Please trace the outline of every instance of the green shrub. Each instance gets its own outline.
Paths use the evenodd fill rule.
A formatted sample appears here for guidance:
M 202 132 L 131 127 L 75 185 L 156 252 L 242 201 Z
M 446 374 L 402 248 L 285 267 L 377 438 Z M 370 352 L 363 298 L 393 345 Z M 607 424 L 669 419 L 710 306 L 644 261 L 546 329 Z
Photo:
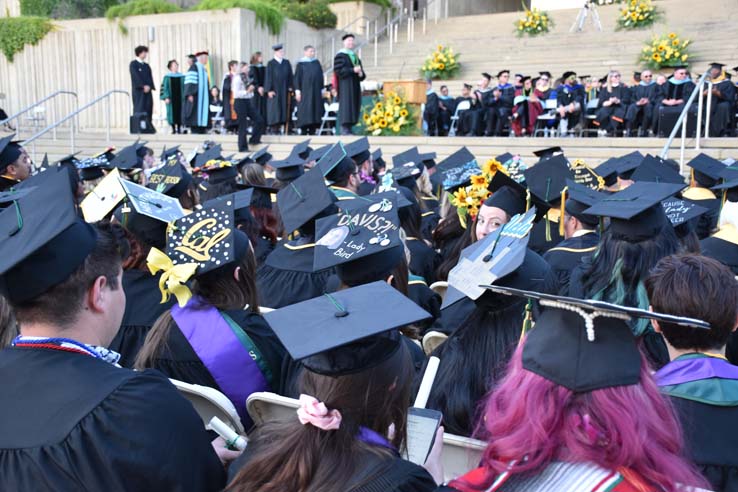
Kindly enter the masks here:
M 39 17 L 4 17 L 0 19 L 0 49 L 9 61 L 12 62 L 15 54 L 23 50 L 26 44 L 35 45 L 53 28 L 53 24 L 47 18 Z
M 51 14 L 58 0 L 20 0 L 21 16 L 30 16 L 49 17 Z
M 165 0 L 134 0 L 129 2 L 109 7 L 105 13 L 105 17 L 109 20 L 120 19 L 124 19 L 129 16 L 179 12 L 183 11 L 180 7 Z
M 271 34 L 278 34 L 281 32 L 285 16 L 281 10 L 270 2 L 265 0 L 202 0 L 198 5 L 194 7 L 194 10 L 216 10 L 220 9 L 224 10 L 232 8 L 240 8 L 252 10 L 255 13 L 257 22 L 261 25 L 267 27 Z
M 282 9 L 286 16 L 294 20 L 302 22 L 311 27 L 316 29 L 331 28 L 335 28 L 337 23 L 337 17 L 330 9 L 328 0 L 313 0 L 309 2 L 286 2 L 282 3 Z

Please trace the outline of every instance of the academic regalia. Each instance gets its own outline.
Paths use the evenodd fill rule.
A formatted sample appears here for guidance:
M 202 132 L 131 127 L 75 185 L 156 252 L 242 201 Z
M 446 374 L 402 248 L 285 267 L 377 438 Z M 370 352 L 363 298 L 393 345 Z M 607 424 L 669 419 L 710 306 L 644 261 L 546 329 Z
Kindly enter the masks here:
M 357 199 L 359 195 L 343 187 L 337 186 L 332 184 L 329 188 L 339 201 Z
M 151 69 L 148 63 L 143 62 L 138 59 L 135 59 L 129 63 L 129 70 L 131 78 L 133 106 L 133 113 L 145 113 L 144 118 L 150 123 L 153 111 L 153 92 L 155 89 Z M 147 94 L 144 91 L 144 86 L 149 86 L 150 90 Z
M 265 122 L 266 120 L 266 92 L 264 96 L 262 96 L 258 93 L 258 89 L 264 87 L 265 83 L 266 69 L 261 63 L 257 65 L 251 65 L 249 68 L 248 77 L 253 83 L 255 88 L 254 97 L 250 100 L 256 112 L 260 113 Z
M 201 420 L 190 403 L 182 398 L 166 377 L 155 371 L 136 372 L 118 367 L 89 355 L 50 349 L 13 347 L 0 351 L 0 375 L 3 381 L 3 403 L 0 407 L 0 490 L 51 492 L 89 490 L 183 491 L 187 490 L 220 491 L 225 485 L 225 472 L 211 445 Z
M 529 135 L 533 135 L 534 130 L 538 117 L 544 111 L 540 101 L 531 101 L 530 97 L 530 93 L 525 94 L 523 90 L 517 90 L 515 96 L 516 105 L 513 107 L 512 114 L 518 114 L 512 121 L 512 129 L 516 136 Z
M 497 110 L 497 99 L 495 98 L 493 89 L 489 87 L 486 89 L 481 89 L 474 92 L 478 104 L 470 111 L 465 116 L 471 119 L 470 127 L 471 133 L 467 133 L 467 136 L 493 136 L 499 116 Z
M 439 97 L 434 91 L 430 90 L 426 94 L 426 99 L 425 108 L 423 114 L 423 119 L 427 125 L 427 134 L 430 136 L 438 136 L 439 132 L 439 116 L 440 114 Z
M 135 270 L 125 270 L 122 277 L 122 286 L 126 296 L 126 307 L 119 331 L 108 347 L 121 355 L 120 364 L 125 367 L 133 367 L 137 355 L 140 350 L 149 331 L 160 315 L 170 308 L 174 302 L 172 298 L 162 304 L 158 286 L 159 275 L 151 275 L 149 271 Z
M 298 61 L 297 66 L 295 71 L 294 84 L 295 91 L 300 91 L 302 100 L 298 103 L 297 120 L 296 126 L 300 128 L 310 126 L 316 126 L 320 125 L 324 110 L 322 94 L 323 82 L 323 70 L 320 62 L 316 59 L 303 58 Z
M 4 176 L 0 176 L 0 192 L 2 192 L 6 191 L 12 187 L 19 184 L 20 182 L 16 180 L 9 177 Z
M 640 84 L 630 88 L 630 103 L 628 106 L 625 117 L 629 130 L 633 130 L 641 127 L 645 131 L 651 130 L 655 133 L 657 129 L 657 115 L 656 110 L 661 102 L 661 93 L 655 81 L 650 83 L 641 82 Z M 643 98 L 647 98 L 649 102 L 644 105 L 638 106 L 636 103 Z
M 605 85 L 600 92 L 598 100 L 598 109 L 596 114 L 596 118 L 593 123 L 597 126 L 604 130 L 611 131 L 615 131 L 622 125 L 626 123 L 626 114 L 631 101 L 629 88 L 621 84 L 610 89 Z M 613 104 L 609 106 L 602 106 L 612 97 L 616 97 L 621 101 L 617 104 Z
M 288 108 L 289 104 L 290 92 L 293 88 L 293 78 L 292 67 L 289 60 L 283 58 L 281 62 L 273 59 L 268 62 L 266 69 L 264 86 L 265 94 L 267 94 L 267 101 L 266 105 L 267 111 L 266 124 L 270 126 L 283 125 L 292 115 L 287 113 L 292 109 Z M 268 98 L 268 92 L 275 92 L 274 98 Z
M 361 60 L 353 51 L 342 49 L 334 56 L 334 71 L 338 78 L 339 118 L 341 127 L 353 127 L 359 120 L 361 109 L 361 87 L 360 82 L 366 78 Z M 357 66 L 361 67 L 362 70 L 360 74 L 356 74 L 353 68 Z
M 430 284 L 436 281 L 435 271 L 441 262 L 441 259 L 437 252 L 427 245 L 423 239 L 411 237 L 406 237 L 406 244 L 411 254 L 411 259 L 409 267 L 411 272 L 421 277 Z
M 167 121 L 172 127 L 182 125 L 182 110 L 184 99 L 184 75 L 180 73 L 167 73 L 162 80 L 160 98 L 162 100 L 170 99 L 170 103 L 166 105 L 167 113 Z
M 445 96 L 439 95 L 439 114 L 438 118 L 439 124 L 439 136 L 447 136 L 450 128 L 451 118 L 455 111 L 455 100 L 450 96 Z
M 579 104 L 579 110 L 571 113 L 567 113 L 565 117 L 567 120 L 567 128 L 573 128 L 580 122 L 583 111 L 586 105 L 584 100 L 585 98 L 584 91 L 581 85 L 577 84 L 573 86 L 566 84 L 562 84 L 556 91 L 557 107 L 568 106 L 571 104 Z
M 694 83 L 690 80 L 678 81 L 672 77 L 666 83 L 661 86 L 661 102 L 665 99 L 670 99 L 683 100 L 683 103 L 675 106 L 667 106 L 660 104 L 658 118 L 659 137 L 667 137 L 673 129 L 676 122 L 692 92 L 696 87 Z M 691 113 L 695 110 L 693 106 L 689 112 Z
M 529 247 L 538 254 L 543 255 L 552 248 L 556 246 L 565 239 L 559 232 L 559 220 L 561 220 L 559 210 L 555 208 L 551 208 L 547 214 L 548 220 L 544 219 L 535 223 L 530 234 L 530 238 Z
M 222 115 L 224 119 L 224 124 L 226 128 L 231 128 L 237 126 L 237 116 L 234 105 L 234 97 L 235 95 L 232 89 L 233 78 L 241 75 L 228 73 L 224 75 L 221 92 L 222 102 Z
M 414 301 L 419 306 L 432 315 L 430 319 L 421 323 L 421 326 L 426 332 L 441 315 L 441 309 L 442 299 L 439 295 L 429 288 L 427 282 L 421 277 L 411 274 L 410 273 L 408 281 L 408 297 Z
M 202 132 L 208 127 L 209 105 L 210 98 L 209 87 L 210 86 L 208 73 L 204 65 L 199 62 L 195 62 L 189 69 L 185 76 L 184 94 L 185 98 L 183 106 L 183 124 L 197 131 Z M 192 103 L 187 99 L 191 96 L 193 97 Z
M 494 129 L 494 135 L 499 136 L 501 135 L 504 128 L 506 126 L 513 111 L 516 89 L 512 84 L 507 83 L 503 85 L 498 85 L 495 89 L 501 93 L 496 103 L 496 113 L 497 111 L 496 125 Z
M 456 131 L 456 135 L 460 136 L 464 136 L 473 132 L 474 130 L 472 112 L 475 108 L 477 104 L 476 98 L 470 97 L 460 97 L 462 96 L 456 98 L 454 105 L 454 114 L 456 113 L 456 109 L 461 102 L 466 101 L 470 102 L 470 108 L 467 110 L 459 110 Z
M 714 137 L 734 136 L 736 107 L 736 88 L 732 81 L 722 76 L 712 81 L 714 82 L 713 90 L 719 90 L 720 96 L 713 94 L 711 104 L 710 135 Z
M 268 239 L 260 236 L 255 244 L 253 245 L 254 249 L 254 255 L 256 260 L 257 266 L 263 265 L 269 255 L 275 249 L 275 245 Z
M 592 231 L 579 236 L 563 240 L 557 245 L 546 252 L 543 257 L 551 266 L 558 279 L 559 287 L 559 292 L 563 294 L 568 291 L 569 278 L 572 271 L 581 261 L 585 257 L 589 256 L 595 251 L 599 241 L 599 236 L 596 232 Z
M 733 227 L 729 225 L 725 225 L 715 234 L 700 241 L 701 254 L 719 261 L 731 269 L 734 274 L 738 275 L 738 235 Z

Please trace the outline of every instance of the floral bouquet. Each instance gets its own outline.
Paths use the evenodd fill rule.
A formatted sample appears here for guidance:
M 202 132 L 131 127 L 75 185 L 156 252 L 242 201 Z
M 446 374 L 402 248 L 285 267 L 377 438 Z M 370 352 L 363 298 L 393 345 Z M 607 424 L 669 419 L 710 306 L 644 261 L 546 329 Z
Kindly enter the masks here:
M 491 194 L 488 188 L 490 182 L 495 173 L 499 171 L 508 174 L 504 165 L 495 159 L 489 159 L 486 163 L 482 165 L 479 174 L 472 175 L 470 178 L 471 184 L 466 186 L 462 186 L 452 193 L 448 194 L 449 202 L 456 208 L 462 227 L 467 228 L 467 214 L 473 222 L 478 215 L 479 209 L 483 203 Z
M 445 46 L 439 44 L 431 55 L 427 57 L 420 71 L 423 77 L 427 79 L 450 79 L 459 71 L 460 65 L 457 60 L 459 56 L 454 53 L 452 48 Z
M 629 0 L 626 6 L 622 9 L 617 21 L 618 29 L 638 29 L 652 25 L 660 16 L 660 12 L 652 5 L 651 0 Z
M 622 0 L 595 0 L 594 4 L 595 3 L 600 6 L 609 5 L 622 2 Z
M 524 15 L 522 18 L 515 22 L 516 32 L 519 37 L 525 34 L 533 36 L 549 32 L 550 28 L 553 27 L 553 22 L 547 12 L 543 12 L 536 8 L 529 10 L 524 6 Z
M 388 93 L 386 97 L 377 99 L 372 106 L 365 106 L 363 110 L 363 125 L 366 133 L 375 136 L 384 136 L 413 135 L 418 133 L 418 130 L 413 107 L 408 104 L 406 99 L 399 94 L 393 91 Z
M 676 33 L 671 32 L 666 35 L 658 36 L 654 35 L 650 43 L 647 43 L 643 48 L 639 58 L 640 62 L 652 69 L 659 69 L 665 67 L 672 67 L 687 64 L 690 57 L 688 50 L 690 43 L 690 39 L 680 39 Z

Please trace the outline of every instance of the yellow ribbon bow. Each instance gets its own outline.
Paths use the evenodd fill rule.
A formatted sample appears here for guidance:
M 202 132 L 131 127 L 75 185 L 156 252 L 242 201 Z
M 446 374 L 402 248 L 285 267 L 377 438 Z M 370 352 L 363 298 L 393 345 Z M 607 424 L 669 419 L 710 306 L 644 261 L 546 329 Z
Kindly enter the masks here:
M 192 297 L 192 293 L 189 288 L 185 283 L 193 276 L 199 265 L 198 263 L 190 263 L 175 265 L 169 257 L 157 248 L 151 248 L 147 258 L 147 265 L 152 275 L 155 275 L 159 270 L 163 272 L 159 281 L 159 288 L 162 294 L 161 304 L 165 302 L 169 299 L 171 294 L 175 296 L 180 307 L 184 307 Z

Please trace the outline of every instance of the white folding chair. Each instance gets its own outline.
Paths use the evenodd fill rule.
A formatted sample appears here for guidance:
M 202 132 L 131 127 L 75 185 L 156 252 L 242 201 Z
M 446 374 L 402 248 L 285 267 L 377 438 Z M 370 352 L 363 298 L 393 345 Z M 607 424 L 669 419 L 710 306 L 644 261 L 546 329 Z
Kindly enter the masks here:
M 460 112 L 471 109 L 471 105 L 470 101 L 466 100 L 460 102 L 456 107 L 454 114 L 451 118 L 451 124 L 449 130 L 449 136 L 456 136 L 456 131 L 458 124 L 459 117 Z
M 173 379 L 169 379 L 179 391 L 193 406 L 207 427 L 212 417 L 217 417 L 233 429 L 236 433 L 243 434 L 244 429 L 239 416 L 233 403 L 222 393 L 216 389 L 204 386 L 192 384 Z
M 324 102 L 324 114 L 321 120 L 321 125 L 317 135 L 322 135 L 324 131 L 335 134 L 335 126 L 337 119 L 337 115 L 339 108 L 339 104 L 336 102 L 329 104 Z M 334 129 L 329 129 L 325 127 L 327 122 L 334 122 Z
M 441 332 L 435 331 L 428 331 L 423 337 L 422 342 L 422 346 L 424 353 L 428 356 L 439 346 L 445 342 L 448 337 L 447 335 Z
M 430 289 L 439 295 L 443 299 L 445 296 L 448 286 L 448 282 L 444 281 L 437 281 L 430 285 Z
M 585 109 L 585 126 L 580 129 L 579 136 L 582 137 L 585 133 L 590 134 L 593 132 L 597 134 L 600 128 L 592 128 L 588 126 L 596 119 L 596 112 L 598 105 L 599 101 L 596 97 L 587 102 Z
M 211 105 L 209 107 L 210 112 L 216 113 L 212 120 L 212 124 L 211 133 L 215 133 L 226 134 L 225 125 L 224 123 L 225 119 L 223 115 L 223 106 Z
M 540 115 L 538 117 L 536 121 L 536 128 L 533 135 L 534 137 L 539 136 L 542 132 L 545 136 L 550 133 L 553 137 L 556 130 L 548 127 L 548 123 L 555 122 L 558 116 L 556 111 L 557 107 L 557 99 L 547 99 L 543 101 L 543 108 L 544 112 Z

